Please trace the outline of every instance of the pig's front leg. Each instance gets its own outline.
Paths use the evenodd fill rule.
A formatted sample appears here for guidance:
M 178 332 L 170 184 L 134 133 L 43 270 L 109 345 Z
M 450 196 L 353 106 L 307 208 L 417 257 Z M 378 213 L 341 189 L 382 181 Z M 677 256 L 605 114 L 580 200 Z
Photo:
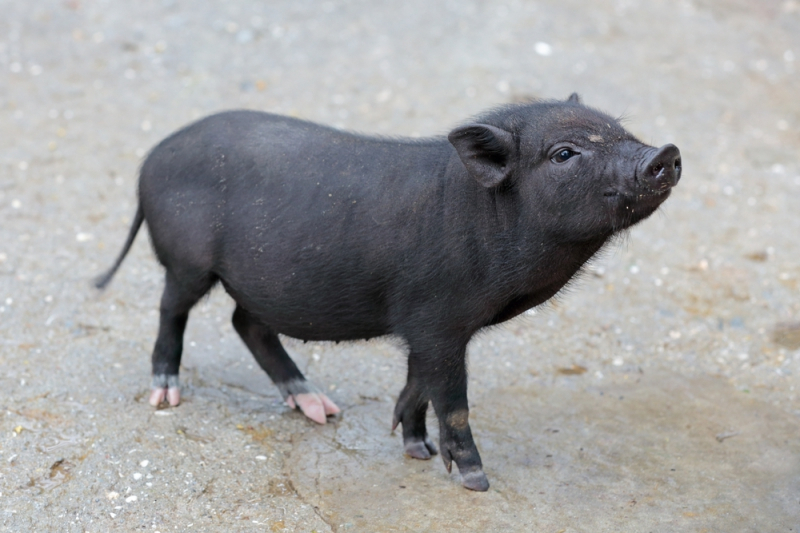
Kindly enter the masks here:
M 466 343 L 456 343 L 451 340 L 435 343 L 425 343 L 431 348 L 416 351 L 411 342 L 412 354 L 409 358 L 409 375 L 416 379 L 410 379 L 406 387 L 419 387 L 420 391 L 415 395 L 419 399 L 426 399 L 424 405 L 427 409 L 427 397 L 431 400 L 439 422 L 440 432 L 439 446 L 446 469 L 450 472 L 454 460 L 462 477 L 462 484 L 468 489 L 485 492 L 489 487 L 489 483 L 482 469 L 482 462 L 473 439 L 468 419 L 469 413 L 467 396 Z M 424 409 L 418 406 L 416 412 L 413 407 L 421 404 L 406 401 L 403 414 L 412 414 L 412 428 L 416 428 L 416 438 L 420 437 L 419 432 L 420 424 L 424 432 Z M 422 437 L 424 443 L 428 437 Z M 414 393 L 409 396 L 414 399 Z
M 325 424 L 327 416 L 339 413 L 340 409 L 324 394 L 305 378 L 283 347 L 277 335 L 259 321 L 242 307 L 236 306 L 232 320 L 234 327 L 259 364 L 277 386 L 289 406 L 293 408 L 300 408 L 307 417 L 320 424 Z
M 397 402 L 394 413 L 392 431 L 396 430 L 397 424 L 402 424 L 405 453 L 413 458 L 426 460 L 438 453 L 435 446 L 427 435 L 426 422 L 426 416 L 429 400 L 425 390 L 423 381 L 412 374 L 412 369 L 419 365 L 412 363 L 413 353 L 409 357 L 409 372 L 406 384 Z

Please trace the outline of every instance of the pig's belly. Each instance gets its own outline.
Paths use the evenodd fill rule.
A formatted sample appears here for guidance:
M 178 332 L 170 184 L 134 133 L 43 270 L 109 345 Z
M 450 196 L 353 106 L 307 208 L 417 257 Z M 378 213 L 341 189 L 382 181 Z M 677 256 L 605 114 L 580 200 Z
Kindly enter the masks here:
M 290 290 L 279 293 L 250 287 L 248 291 L 223 281 L 223 285 L 236 302 L 272 331 L 302 340 L 318 340 L 341 341 L 373 338 L 391 333 L 388 323 L 386 306 L 380 294 L 367 291 L 337 291 L 335 287 L 326 287 L 327 290 L 315 291 Z
M 368 339 L 388 334 L 388 328 L 381 324 L 366 317 L 344 316 L 337 313 L 325 316 L 309 313 L 305 316 L 298 316 L 288 321 L 285 316 L 275 316 L 271 318 L 269 325 L 273 331 L 291 337 L 303 340 L 316 341 L 344 341 L 364 339 Z

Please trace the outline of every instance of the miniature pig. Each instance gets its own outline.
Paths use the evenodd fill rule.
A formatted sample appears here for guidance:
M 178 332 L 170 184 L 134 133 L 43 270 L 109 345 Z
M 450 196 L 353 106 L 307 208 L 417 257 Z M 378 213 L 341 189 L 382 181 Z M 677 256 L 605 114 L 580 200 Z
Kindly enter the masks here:
M 611 117 L 583 105 L 576 94 L 565 101 L 541 101 L 499 107 L 451 131 L 446 138 L 412 139 L 371 137 L 349 133 L 297 119 L 254 111 L 227 111 L 195 122 L 162 141 L 147 155 L 140 172 L 138 208 L 124 248 L 111 270 L 95 282 L 100 289 L 109 282 L 129 249 L 143 221 L 147 221 L 155 253 L 167 272 L 153 357 L 151 405 L 180 402 L 178 375 L 184 331 L 191 308 L 218 282 L 237 303 L 232 319 L 235 329 L 291 407 L 299 407 L 307 417 L 321 424 L 340 409 L 302 374 L 280 342 L 279 334 L 299 339 L 344 341 L 390 335 L 402 337 L 409 349 L 407 380 L 395 407 L 393 428 L 401 423 L 406 454 L 423 460 L 438 452 L 426 433 L 426 412 L 430 401 L 440 424 L 439 448 L 448 472 L 455 460 L 466 488 L 483 491 L 490 487 L 469 426 L 465 356 L 468 341 L 479 330 L 508 320 L 550 299 L 617 233 L 649 217 L 668 197 L 681 176 L 681 156 L 674 144 L 655 149 L 640 142 Z

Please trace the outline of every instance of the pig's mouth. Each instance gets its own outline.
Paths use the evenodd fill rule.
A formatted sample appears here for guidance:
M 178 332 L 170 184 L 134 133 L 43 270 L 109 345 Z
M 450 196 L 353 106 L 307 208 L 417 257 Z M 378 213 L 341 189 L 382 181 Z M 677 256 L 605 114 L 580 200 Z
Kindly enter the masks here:
M 611 190 L 604 192 L 604 197 L 609 198 L 616 198 L 623 199 L 629 202 L 637 203 L 643 201 L 648 202 L 654 199 L 661 201 L 665 200 L 671 192 L 671 188 L 667 188 L 662 190 L 647 190 L 642 192 L 632 193 L 625 193 L 615 190 Z
M 642 190 L 634 192 L 624 192 L 616 190 L 609 190 L 604 193 L 604 197 L 618 217 L 622 217 L 624 227 L 628 227 L 645 218 L 655 211 L 669 196 L 671 192 L 672 188 L 667 188 L 663 190 Z

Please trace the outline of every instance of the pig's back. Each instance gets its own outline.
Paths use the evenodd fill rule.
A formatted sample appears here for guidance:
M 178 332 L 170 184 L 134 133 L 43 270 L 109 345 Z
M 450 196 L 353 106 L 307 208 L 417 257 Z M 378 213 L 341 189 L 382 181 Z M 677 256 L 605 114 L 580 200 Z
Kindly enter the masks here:
M 397 289 L 398 272 L 420 244 L 419 217 L 431 216 L 431 190 L 437 187 L 431 168 L 442 151 L 441 141 L 411 142 L 366 138 L 286 117 L 255 112 L 240 111 L 218 114 L 195 123 L 166 139 L 155 148 L 142 166 L 140 197 L 158 257 L 167 268 L 193 276 L 206 271 L 219 278 L 236 301 L 279 332 L 304 339 L 341 339 L 366 338 L 389 333 L 391 300 Z

